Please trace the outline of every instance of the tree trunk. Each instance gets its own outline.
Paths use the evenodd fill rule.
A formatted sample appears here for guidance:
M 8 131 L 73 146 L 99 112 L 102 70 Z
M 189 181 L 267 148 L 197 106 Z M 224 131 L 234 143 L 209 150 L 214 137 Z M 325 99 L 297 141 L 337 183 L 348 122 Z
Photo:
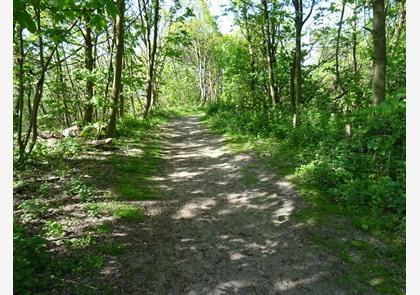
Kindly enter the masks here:
M 40 77 L 36 85 L 35 95 L 32 110 L 29 127 L 28 130 L 27 135 L 24 146 L 26 147 L 29 141 L 30 136 L 32 132 L 31 142 L 28 150 L 27 155 L 31 153 L 34 147 L 37 140 L 38 130 L 37 122 L 38 112 L 39 107 L 43 93 L 43 90 L 45 78 L 45 74 L 47 67 L 45 63 L 44 56 L 44 45 L 41 33 L 38 38 L 39 44 L 39 56 L 40 66 L 41 70 Z M 38 32 L 41 32 L 41 13 L 40 8 L 36 9 L 37 27 Z M 52 58 L 52 55 L 49 57 Z
M 152 45 L 149 57 L 148 70 L 148 76 L 146 94 L 146 105 L 145 109 L 144 118 L 147 118 L 149 112 L 152 105 L 153 85 L 155 60 L 157 44 L 158 25 L 159 15 L 159 0 L 153 1 L 154 5 L 154 9 L 153 32 L 153 38 Z
M 357 56 L 357 22 L 356 7 L 353 11 L 353 15 L 354 19 L 352 25 L 352 30 L 353 28 L 352 35 L 352 53 L 353 67 L 355 76 L 358 71 Z
M 299 108 L 302 101 L 302 64 L 301 43 L 302 25 L 303 11 L 303 5 L 301 0 L 293 0 L 293 4 L 295 9 L 295 16 L 294 20 L 295 30 L 295 83 L 296 90 L 295 93 L 296 93 L 294 107 L 293 124 L 294 128 L 297 124 Z
M 92 102 L 93 92 L 93 84 L 91 76 L 93 69 L 94 63 L 93 56 L 92 35 L 91 37 L 92 31 L 90 25 L 90 17 L 86 15 L 85 20 L 86 29 L 85 36 L 85 67 L 88 73 L 86 80 L 86 82 L 84 116 L 83 120 L 84 124 L 92 123 L 93 111 L 93 106 Z
M 385 100 L 386 71 L 386 44 L 385 25 L 385 21 L 384 0 L 372 0 L 373 4 L 373 31 L 372 29 L 373 36 L 374 54 L 373 77 L 373 105 L 376 106 Z
M 302 31 L 301 18 L 297 17 L 296 20 L 295 26 L 296 30 L 295 49 L 296 67 L 296 101 L 297 109 L 302 101 L 302 86 L 303 82 L 302 75 L 302 64 L 301 43 L 301 33 Z
M 121 91 L 121 84 L 122 66 L 124 42 L 124 22 L 125 4 L 125 0 L 118 0 L 118 13 L 116 19 L 116 23 L 115 27 L 116 31 L 116 56 L 114 74 L 112 93 L 112 106 L 110 119 L 108 124 L 106 138 L 114 137 L 115 133 L 116 123 L 116 118 L 118 110 L 118 106 L 119 98 Z
M 269 79 L 269 91 L 273 106 L 279 103 L 279 97 L 278 99 L 277 89 L 275 81 L 274 70 L 274 54 L 273 45 L 271 42 L 271 36 L 270 23 L 268 9 L 266 0 L 260 0 L 263 7 L 264 19 L 265 36 L 266 50 L 267 68 Z
M 293 115 L 292 124 L 294 128 L 296 127 L 297 113 L 296 99 L 295 84 L 295 78 L 296 72 L 295 74 L 296 68 L 296 55 L 294 51 L 292 57 L 292 62 L 290 72 L 290 96 L 291 100 L 292 108 Z
M 23 30 L 19 24 L 18 30 L 19 44 L 19 54 L 18 61 L 19 65 L 18 78 L 19 83 L 18 92 L 17 111 L 18 109 L 17 116 L 18 132 L 17 137 L 19 149 L 19 160 L 23 160 L 25 152 L 25 148 L 22 135 L 23 130 L 22 129 L 23 120 L 24 102 L 24 57 L 23 34 Z
M 335 86 L 335 91 L 341 90 L 341 93 L 339 97 L 343 97 L 343 112 L 345 123 L 345 127 L 344 132 L 346 140 L 351 137 L 351 124 L 350 126 L 348 111 L 349 113 L 349 107 L 348 102 L 346 98 L 346 89 L 341 79 L 339 63 L 340 44 L 341 34 L 346 4 L 346 0 L 343 0 L 340 18 L 338 25 L 337 36 L 336 40 L 335 61 L 335 73 L 336 77 Z
M 302 86 L 303 88 L 302 65 L 302 54 L 301 47 L 302 29 L 304 25 L 309 18 L 312 13 L 316 1 L 312 0 L 312 4 L 311 5 L 310 10 L 304 20 L 303 17 L 303 0 L 293 0 L 293 4 L 295 9 L 295 16 L 294 20 L 295 26 L 295 52 L 296 72 L 295 70 L 296 78 L 296 109 L 294 117 L 294 125 L 296 126 L 298 123 L 298 115 L 300 106 L 303 101 L 302 97 L 303 93 Z
M 120 94 L 119 105 L 119 116 L 120 118 L 124 118 L 124 99 L 125 97 L 123 91 L 123 86 L 125 85 L 121 84 Z
M 61 59 L 60 58 L 59 50 L 57 50 L 56 55 L 57 59 L 58 71 L 59 78 L 61 86 L 60 89 L 60 95 L 63 103 L 64 109 L 64 115 L 66 127 L 70 127 L 70 118 L 68 106 L 66 102 L 66 98 L 64 94 L 66 93 L 65 89 L 63 89 L 65 85 L 63 72 Z
M 335 55 L 335 74 L 336 76 L 335 87 L 337 91 L 339 87 L 343 93 L 345 92 L 344 87 L 342 84 L 341 78 L 340 76 L 339 61 L 340 43 L 341 33 L 344 15 L 345 12 L 346 0 L 343 0 L 341 14 L 338 26 Z
M 109 49 L 110 55 L 108 69 L 107 82 L 105 87 L 105 91 L 104 106 L 102 110 L 103 118 L 104 120 L 107 109 L 106 105 L 108 101 L 109 86 L 110 86 L 112 78 L 112 73 L 113 65 L 112 58 L 114 50 L 115 44 L 115 23 L 114 25 L 114 32 L 113 36 L 111 43 L 107 42 L 108 46 L 108 51 Z M 111 39 L 110 38 L 108 28 L 106 30 L 107 40 Z

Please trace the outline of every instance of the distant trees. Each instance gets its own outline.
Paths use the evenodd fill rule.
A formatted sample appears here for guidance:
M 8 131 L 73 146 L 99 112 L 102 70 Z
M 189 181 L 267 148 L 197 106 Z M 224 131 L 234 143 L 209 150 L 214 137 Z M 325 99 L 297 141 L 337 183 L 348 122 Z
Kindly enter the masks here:
M 22 160 L 31 153 L 37 141 L 38 130 L 56 129 L 75 124 L 88 128 L 106 126 L 106 130 L 95 133 L 98 137 L 115 135 L 118 121 L 126 115 L 125 109 L 130 107 L 132 116 L 142 113 L 145 118 L 155 105 L 159 90 L 159 78 L 165 66 L 165 59 L 168 53 L 167 47 L 178 40 L 169 37 L 172 33 L 170 28 L 174 24 L 183 23 L 191 12 L 188 7 L 182 6 L 177 0 L 162 7 L 162 0 L 122 0 L 76 1 L 18 0 L 14 2 L 15 88 L 15 121 L 16 143 Z
M 392 47 L 392 51 L 396 52 L 395 48 L 404 48 L 404 44 L 387 45 L 386 40 L 392 34 L 393 40 L 399 40 L 404 30 L 405 1 L 390 1 L 385 11 L 384 1 L 374 0 L 367 2 L 352 0 L 337 0 L 326 3 L 314 0 L 293 0 L 282 3 L 274 0 L 234 0 L 227 9 L 233 13 L 240 33 L 235 36 L 247 43 L 242 55 L 243 62 L 249 64 L 249 76 L 245 78 L 242 68 L 233 69 L 226 74 L 242 75 L 242 81 L 235 84 L 240 89 L 248 86 L 254 94 L 249 94 L 249 100 L 255 101 L 254 97 L 266 93 L 268 100 L 264 99 L 260 105 L 268 113 L 267 105 L 279 105 L 278 112 L 284 115 L 292 115 L 292 124 L 295 128 L 300 121 L 299 114 L 315 103 L 329 106 L 331 114 L 338 114 L 345 119 L 346 137 L 351 136 L 350 113 L 366 106 L 369 99 L 375 106 L 385 99 L 387 81 L 386 76 L 386 53 L 388 47 Z M 247 94 L 240 97 L 233 92 L 222 94 L 231 98 L 236 97 L 239 102 L 247 100 Z M 391 18 L 389 24 L 391 32 L 387 35 L 385 17 Z M 373 49 L 373 67 L 368 57 Z M 226 60 L 235 60 L 239 58 L 226 56 Z M 227 84 L 230 78 L 225 75 L 223 79 Z M 198 79 L 201 80 L 202 72 L 198 72 Z M 368 86 L 367 81 L 372 81 L 372 86 Z M 287 100 L 282 98 L 291 97 Z M 372 35 L 366 32 L 371 31 Z
M 17 126 L 17 140 L 19 152 L 19 160 L 22 161 L 32 152 L 37 140 L 39 128 L 38 120 L 40 106 L 42 109 L 42 101 L 47 73 L 59 46 L 73 29 L 77 23 L 68 24 L 58 21 L 50 27 L 44 25 L 41 14 L 46 13 L 48 17 L 52 18 L 57 7 L 51 6 L 47 6 L 41 1 L 28 2 L 20 0 L 15 2 L 13 15 L 14 23 L 14 38 L 16 63 L 18 67 L 15 71 L 18 83 L 16 94 L 15 122 Z M 26 38 L 26 32 L 33 34 L 33 47 L 28 46 Z
M 202 105 L 221 100 L 236 102 L 235 106 L 251 107 L 265 116 L 267 120 L 272 117 L 288 118 L 290 125 L 296 127 L 305 122 L 305 112 L 323 110 L 323 121 L 332 115 L 342 117 L 350 134 L 352 113 L 371 105 L 379 105 L 388 95 L 402 97 L 405 85 L 405 1 L 389 0 L 386 10 L 383 0 L 360 1 L 356 0 L 337 0 L 326 2 L 314 0 L 232 0 L 226 9 L 233 14 L 238 31 L 224 37 L 218 30 L 216 19 L 211 15 L 208 1 L 203 0 L 190 2 L 181 0 L 165 3 L 161 0 L 121 0 L 77 1 L 17 0 L 14 4 L 15 95 L 14 100 L 16 144 L 22 159 L 33 150 L 39 131 L 78 124 L 83 127 L 107 125 L 105 132 L 98 132 L 97 136 L 114 136 L 119 121 L 129 115 L 147 117 L 156 105 L 195 100 Z M 392 59 L 386 59 L 387 53 L 392 55 Z M 158 99 L 160 94 L 165 101 Z

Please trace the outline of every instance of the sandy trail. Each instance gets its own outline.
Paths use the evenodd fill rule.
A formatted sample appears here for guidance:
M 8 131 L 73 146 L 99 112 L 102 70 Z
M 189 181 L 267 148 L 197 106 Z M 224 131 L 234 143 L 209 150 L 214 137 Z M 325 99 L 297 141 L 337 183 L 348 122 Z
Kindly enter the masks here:
M 132 237 L 130 251 L 118 259 L 121 266 L 119 275 L 115 274 L 114 279 L 124 283 L 118 291 L 124 294 L 356 294 L 339 279 L 345 270 L 343 264 L 339 259 L 320 252 L 305 235 L 307 227 L 290 218 L 292 212 L 304 205 L 288 182 L 272 173 L 249 154 L 233 154 L 226 149 L 220 136 L 212 134 L 201 125 L 198 117 L 187 117 L 173 122 L 163 128 L 163 163 L 154 180 L 162 195 L 162 200 L 145 202 L 146 210 L 150 217 L 138 227 L 130 229 Z

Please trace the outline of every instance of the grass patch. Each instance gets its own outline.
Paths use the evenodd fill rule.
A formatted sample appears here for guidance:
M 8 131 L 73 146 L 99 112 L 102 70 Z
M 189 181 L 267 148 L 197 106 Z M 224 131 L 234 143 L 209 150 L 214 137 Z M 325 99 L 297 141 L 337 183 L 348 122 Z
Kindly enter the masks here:
M 114 229 L 112 223 L 108 222 L 106 222 L 95 226 L 92 228 L 93 232 L 99 234 L 103 234 L 112 233 Z
M 114 217 L 126 220 L 133 221 L 137 221 L 142 219 L 144 215 L 143 211 L 139 208 L 131 205 L 119 205 L 112 209 L 111 208 L 111 213 Z
M 108 164 L 112 166 L 116 173 L 112 180 L 121 200 L 135 201 L 136 200 L 154 200 L 158 198 L 152 177 L 156 172 L 161 162 L 161 139 L 159 135 L 159 126 L 169 121 L 170 119 L 179 115 L 178 113 L 172 111 L 161 112 L 149 117 L 148 121 L 138 121 L 129 119 L 122 123 L 121 133 L 125 134 L 129 134 L 129 138 L 121 138 L 114 144 L 122 150 L 126 150 L 129 155 L 113 155 L 108 158 Z
M 140 207 L 136 205 L 128 204 L 117 202 L 105 202 L 101 203 L 93 203 L 87 204 L 87 211 L 95 211 L 99 215 L 110 215 L 118 219 L 126 220 L 131 221 L 137 221 L 141 220 L 144 216 L 144 212 Z M 107 226 L 103 226 L 105 227 L 98 229 L 107 230 Z
M 355 281 L 371 286 L 378 291 L 387 294 L 405 294 L 405 269 L 400 266 L 404 264 L 405 258 L 405 245 L 389 238 L 387 239 L 371 232 L 366 232 L 374 237 L 380 238 L 379 244 L 367 242 L 356 237 L 338 240 L 338 236 L 333 238 L 323 236 L 317 231 L 313 230 L 310 237 L 325 251 L 333 255 L 338 255 L 343 261 L 347 263 L 352 271 L 346 273 L 344 279 L 351 283 Z M 354 222 L 358 217 L 355 213 L 333 204 L 327 199 L 316 188 L 306 187 L 303 185 L 298 185 L 299 193 L 310 206 L 295 212 L 293 215 L 296 219 L 311 226 L 323 226 L 332 228 L 337 232 L 347 233 L 353 231 Z M 343 215 L 350 222 L 346 223 L 341 222 Z
M 112 240 L 107 240 L 102 244 L 100 245 L 98 250 L 105 255 L 109 255 L 116 256 L 120 255 L 126 252 L 126 246 L 123 244 L 121 244 Z
M 174 118 L 184 114 L 182 110 L 153 111 L 147 120 L 127 118 L 118 122 L 117 135 L 112 144 L 98 149 L 84 145 L 77 139 L 58 140 L 49 146 L 41 140 L 36 146 L 33 154 L 25 163 L 16 167 L 14 181 L 15 202 L 14 251 L 14 278 L 15 292 L 21 294 L 64 293 L 71 289 L 76 294 L 105 293 L 103 286 L 97 286 L 96 277 L 105 264 L 109 255 L 116 256 L 126 252 L 126 246 L 113 233 L 115 224 L 129 222 L 140 222 L 144 217 L 144 212 L 138 204 L 130 204 L 130 201 L 159 199 L 152 176 L 158 171 L 161 160 L 159 126 Z M 94 226 L 82 223 L 78 219 L 86 219 L 87 224 L 99 218 L 113 216 L 115 220 Z M 75 214 L 68 215 L 68 206 L 75 206 Z M 96 287 L 94 292 L 88 285 Z

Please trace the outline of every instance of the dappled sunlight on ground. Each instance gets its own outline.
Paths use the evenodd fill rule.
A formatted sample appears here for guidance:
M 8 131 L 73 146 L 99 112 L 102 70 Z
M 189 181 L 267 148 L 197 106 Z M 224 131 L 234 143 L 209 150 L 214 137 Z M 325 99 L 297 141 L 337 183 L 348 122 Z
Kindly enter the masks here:
M 174 219 L 193 218 L 201 211 L 208 210 L 215 205 L 216 205 L 216 201 L 214 199 L 210 199 L 204 198 L 206 199 L 198 199 L 188 203 L 183 206 L 173 217 Z
M 176 121 L 163 128 L 162 164 L 157 173 L 152 179 L 155 187 L 163 198 L 144 207 L 148 218 L 143 228 L 138 228 L 139 245 L 132 244 L 131 251 L 120 258 L 124 269 L 119 269 L 127 281 L 126 292 L 132 294 L 338 294 L 353 294 L 337 279 L 344 272 L 343 267 L 337 258 L 318 253 L 317 248 L 306 239 L 302 231 L 307 225 L 301 226 L 290 217 L 292 213 L 303 206 L 301 199 L 297 196 L 289 182 L 276 176 L 250 155 L 233 153 L 226 148 L 221 137 L 212 134 L 201 126 L 197 117 L 190 117 Z

